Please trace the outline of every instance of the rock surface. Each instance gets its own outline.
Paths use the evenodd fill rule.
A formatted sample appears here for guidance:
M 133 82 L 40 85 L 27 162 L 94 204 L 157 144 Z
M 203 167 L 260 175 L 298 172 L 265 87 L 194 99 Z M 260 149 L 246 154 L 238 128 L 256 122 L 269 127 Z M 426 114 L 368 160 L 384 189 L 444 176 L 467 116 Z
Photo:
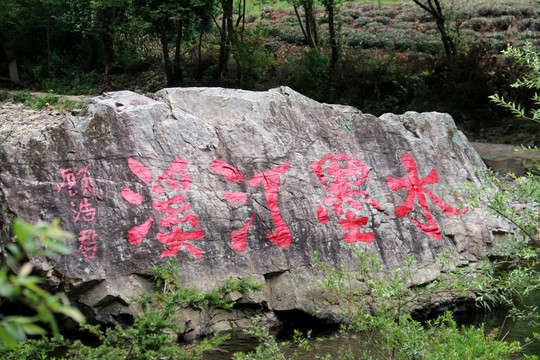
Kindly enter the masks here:
M 502 175 L 505 175 L 510 172 L 518 176 L 522 176 L 535 170 L 536 168 L 535 164 L 540 162 L 540 152 L 524 149 L 514 145 L 500 144 L 493 144 L 476 142 L 472 142 L 471 144 L 479 154 L 486 165 L 496 172 Z
M 73 254 L 52 260 L 36 260 L 51 284 L 68 293 L 89 317 L 103 322 L 119 322 L 140 310 L 131 298 L 151 289 L 149 267 L 171 259 L 181 266 L 180 280 L 204 290 L 216 287 L 228 278 L 253 276 L 253 280 L 267 285 L 265 292 L 243 297 L 236 311 L 207 313 L 191 309 L 184 310 L 185 330 L 200 333 L 247 325 L 246 318 L 257 312 L 265 313 L 268 323 L 277 323 L 277 315 L 297 311 L 309 313 L 326 298 L 316 282 L 319 276 L 310 264 L 316 250 L 327 265 L 343 264 L 353 270 L 356 260 L 351 247 L 378 254 L 389 271 L 401 265 L 408 251 L 417 257 L 420 270 L 417 283 L 429 282 L 441 274 L 434 262 L 439 253 L 451 252 L 454 262 L 464 266 L 476 262 L 494 242 L 496 235 L 509 230 L 503 224 L 478 212 L 457 209 L 466 194 L 451 194 L 448 187 L 477 180 L 465 165 L 483 166 L 482 161 L 448 114 L 432 113 L 386 114 L 378 118 L 345 106 L 321 104 L 284 87 L 262 93 L 216 88 L 186 88 L 164 89 L 149 97 L 130 92 L 114 92 L 90 99 L 78 117 L 66 116 L 61 124 L 54 122 L 31 135 L 14 132 L 0 147 L 0 211 L 2 242 L 7 243 L 9 223 L 15 216 L 31 222 L 60 218 L 62 227 L 75 233 L 78 238 L 71 243 Z M 331 308 L 317 316 L 336 320 L 338 309 Z

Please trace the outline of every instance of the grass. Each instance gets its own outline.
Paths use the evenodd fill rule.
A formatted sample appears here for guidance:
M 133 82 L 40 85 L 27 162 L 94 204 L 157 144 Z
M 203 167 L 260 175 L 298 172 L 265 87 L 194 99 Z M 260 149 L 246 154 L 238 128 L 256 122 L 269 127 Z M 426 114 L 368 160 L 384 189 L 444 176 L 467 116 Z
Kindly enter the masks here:
M 35 110 L 40 110 L 46 108 L 53 108 L 59 110 L 73 110 L 81 107 L 83 101 L 77 101 L 66 99 L 61 99 L 51 91 L 42 96 L 32 95 L 29 90 L 22 90 L 22 91 L 13 92 L 12 99 L 14 103 L 22 103 L 31 108 Z

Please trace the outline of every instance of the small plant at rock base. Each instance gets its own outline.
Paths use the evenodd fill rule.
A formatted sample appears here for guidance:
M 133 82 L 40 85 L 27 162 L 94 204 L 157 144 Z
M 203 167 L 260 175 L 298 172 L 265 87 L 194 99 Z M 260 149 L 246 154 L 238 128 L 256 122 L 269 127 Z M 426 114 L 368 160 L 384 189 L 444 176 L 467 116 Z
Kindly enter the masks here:
M 462 327 L 457 325 L 451 312 L 447 312 L 433 320 L 423 323 L 412 318 L 411 313 L 415 308 L 431 302 L 436 298 L 440 299 L 452 288 L 446 280 L 435 281 L 419 286 L 410 286 L 418 271 L 415 257 L 407 253 L 404 263 L 398 268 L 383 276 L 382 263 L 374 255 L 368 256 L 357 248 L 353 249 L 359 259 L 356 273 L 350 273 L 324 265 L 316 253 L 314 264 L 321 272 L 324 288 L 333 295 L 332 299 L 339 302 L 344 309 L 342 313 L 348 324 L 343 326 L 342 335 L 350 339 L 348 348 L 341 349 L 340 353 L 355 359 L 385 358 L 390 359 L 470 359 L 474 358 L 491 359 L 500 359 L 523 349 L 519 342 L 507 342 L 488 337 L 482 329 Z M 468 282 L 462 281 L 458 287 L 455 282 L 453 291 L 457 294 L 462 294 L 473 290 Z M 361 292 L 346 282 L 354 279 L 362 281 L 365 285 Z M 440 267 L 448 267 L 448 259 L 441 259 Z M 455 276 L 460 276 L 459 272 L 454 268 Z M 443 337 L 445 342 L 439 342 Z M 371 301 L 365 300 L 369 296 Z
M 289 347 L 289 342 L 278 342 L 275 336 L 271 335 L 267 328 L 258 324 L 260 319 L 260 318 L 256 316 L 251 318 L 251 321 L 253 328 L 245 330 L 244 332 L 256 338 L 261 343 L 257 347 L 254 352 L 245 353 L 239 352 L 235 353 L 232 360 L 250 360 L 287 359 L 293 359 L 297 357 L 288 357 L 284 355 L 285 349 Z
M 479 185 L 464 184 L 463 187 L 469 190 L 470 196 L 467 206 L 472 209 L 478 208 L 489 211 L 493 215 L 507 220 L 515 230 L 496 245 L 486 256 L 479 271 L 466 271 L 462 268 L 456 270 L 453 276 L 454 285 L 461 288 L 468 286 L 476 295 L 477 306 L 491 310 L 495 306 L 503 306 L 508 312 L 509 317 L 527 321 L 530 327 L 540 327 L 540 312 L 536 306 L 518 307 L 519 303 L 534 291 L 540 289 L 540 273 L 537 268 L 540 263 L 539 233 L 540 205 L 540 178 L 530 173 L 522 177 L 509 174 L 512 181 L 502 181 L 498 175 L 486 170 L 476 170 L 476 174 L 479 179 Z M 530 355 L 527 359 L 535 359 Z
M 179 284 L 179 279 L 178 275 L 180 272 L 180 266 L 176 264 L 171 260 L 169 259 L 166 266 L 153 265 L 149 268 L 154 274 L 152 278 L 153 282 L 158 288 L 164 292 L 172 292 L 176 291 Z
M 179 277 L 180 267 L 171 260 L 164 266 L 154 265 L 150 268 L 155 274 L 153 278 L 155 284 L 160 290 L 159 292 L 149 293 L 145 294 L 136 300 L 144 307 L 148 307 L 150 303 L 157 304 L 167 310 L 172 309 L 184 308 L 189 306 L 199 308 L 204 308 L 211 307 L 225 309 L 232 309 L 237 301 L 227 296 L 227 295 L 233 292 L 238 292 L 242 294 L 247 294 L 264 290 L 264 285 L 257 283 L 251 281 L 251 276 L 234 280 L 233 278 L 229 278 L 220 286 L 207 292 L 199 290 L 192 286 L 183 286 Z
M 409 286 L 419 270 L 414 256 L 406 254 L 403 265 L 390 272 L 385 271 L 382 263 L 376 254 L 367 255 L 358 248 L 352 247 L 359 260 L 353 273 L 342 266 L 337 267 L 325 265 L 316 252 L 312 265 L 322 274 L 319 284 L 326 291 L 330 305 L 340 305 L 345 322 L 341 327 L 340 336 L 346 340 L 344 345 L 338 351 L 340 359 L 396 359 L 439 360 L 486 359 L 499 360 L 522 350 L 523 346 L 518 342 L 508 342 L 487 334 L 483 328 L 465 327 L 457 325 L 451 312 L 447 312 L 433 320 L 422 323 L 411 316 L 412 310 L 423 304 L 431 302 L 433 297 L 439 299 L 452 288 L 447 281 L 436 281 L 420 286 Z M 253 353 L 235 354 L 234 360 L 298 359 L 298 352 L 292 350 L 290 342 L 279 342 L 264 328 L 257 325 L 258 318 L 252 319 L 253 329 L 245 331 L 259 340 L 260 344 Z M 331 354 L 325 354 L 304 337 L 297 333 L 294 341 L 298 347 L 312 353 L 316 359 L 331 359 Z M 451 259 L 448 254 L 443 254 L 439 262 L 440 267 L 448 269 L 459 277 L 461 273 L 449 263 Z M 471 291 L 470 282 L 462 280 L 459 287 L 453 282 L 454 292 L 459 293 Z M 359 281 L 364 282 L 364 287 L 352 286 Z
M 40 110 L 49 106 L 52 107 L 58 104 L 59 100 L 57 96 L 51 91 L 42 96 L 35 96 L 31 94 L 28 90 L 18 91 L 13 94 L 13 103 L 23 103 L 27 106 L 31 108 L 36 110 Z M 64 104 L 69 104 L 68 102 Z
M 95 336 L 99 342 L 98 346 L 86 344 L 79 340 L 74 341 L 60 337 L 31 340 L 25 345 L 20 344 L 11 349 L 0 350 L 0 357 L 7 360 L 23 359 L 28 354 L 36 354 L 41 350 L 49 352 L 60 347 L 66 349 L 63 359 L 78 360 L 97 359 L 108 360 L 153 360 L 157 359 L 178 360 L 194 360 L 201 359 L 204 353 L 213 350 L 230 336 L 217 334 L 200 342 L 186 345 L 178 343 L 178 335 L 182 330 L 178 324 L 179 317 L 178 312 L 179 308 L 192 307 L 201 308 L 210 307 L 230 309 L 235 305 L 236 301 L 227 297 L 230 292 L 248 293 L 252 291 L 259 291 L 265 286 L 251 282 L 249 278 L 235 280 L 229 279 L 221 286 L 208 292 L 203 292 L 192 287 L 181 286 L 179 276 L 179 266 L 170 260 L 165 266 L 152 265 L 155 284 L 159 286 L 159 292 L 146 294 L 135 300 L 144 306 L 144 314 L 135 317 L 133 325 L 125 328 L 119 326 L 105 329 L 95 325 L 84 325 L 81 329 Z

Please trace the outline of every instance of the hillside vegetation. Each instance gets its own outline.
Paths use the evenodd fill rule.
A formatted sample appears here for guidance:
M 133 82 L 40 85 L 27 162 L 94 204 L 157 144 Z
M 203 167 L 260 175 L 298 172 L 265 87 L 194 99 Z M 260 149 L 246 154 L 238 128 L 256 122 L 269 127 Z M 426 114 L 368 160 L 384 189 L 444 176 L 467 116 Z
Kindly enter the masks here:
M 540 142 L 539 125 L 529 124 L 516 125 L 509 116 L 490 103 L 488 96 L 505 88 L 503 96 L 525 104 L 532 94 L 526 89 L 513 89 L 509 87 L 522 69 L 499 54 L 509 44 L 520 47 L 529 41 L 536 47 L 540 39 L 539 2 L 530 0 L 442 0 L 446 29 L 456 48 L 455 56 L 447 55 L 434 17 L 412 1 L 333 2 L 335 35 L 333 44 L 329 23 L 328 0 L 314 4 L 314 18 L 319 47 L 315 50 L 302 31 L 305 21 L 303 9 L 299 4 L 298 17 L 291 3 L 283 2 L 224 0 L 216 3 L 209 0 L 157 1 L 116 0 L 112 2 L 82 0 L 69 0 L 30 2 L 23 0 L 8 0 L 0 16 L 0 41 L 8 57 L 17 59 L 23 86 L 45 91 L 75 94 L 96 94 L 106 90 L 130 89 L 141 92 L 151 92 L 166 86 L 219 86 L 261 90 L 286 85 L 319 101 L 348 104 L 377 115 L 387 112 L 399 113 L 410 110 L 448 112 L 471 138 L 532 145 Z M 340 51 L 338 61 L 334 60 L 334 47 Z

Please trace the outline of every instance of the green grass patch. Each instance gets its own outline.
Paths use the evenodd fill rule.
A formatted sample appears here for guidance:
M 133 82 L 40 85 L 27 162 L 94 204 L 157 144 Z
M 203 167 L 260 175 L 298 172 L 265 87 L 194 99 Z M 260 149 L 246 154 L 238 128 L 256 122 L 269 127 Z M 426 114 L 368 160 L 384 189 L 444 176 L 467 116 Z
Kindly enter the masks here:
M 41 96 L 32 95 L 29 90 L 23 90 L 14 93 L 12 97 L 14 103 L 22 103 L 26 106 L 35 110 L 40 110 L 49 106 L 59 110 L 73 110 L 81 107 L 84 101 L 77 101 L 66 99 L 61 99 L 51 91 Z
M 0 102 L 7 100 L 7 99 L 9 96 L 9 92 L 6 90 L 1 90 L 0 93 Z

